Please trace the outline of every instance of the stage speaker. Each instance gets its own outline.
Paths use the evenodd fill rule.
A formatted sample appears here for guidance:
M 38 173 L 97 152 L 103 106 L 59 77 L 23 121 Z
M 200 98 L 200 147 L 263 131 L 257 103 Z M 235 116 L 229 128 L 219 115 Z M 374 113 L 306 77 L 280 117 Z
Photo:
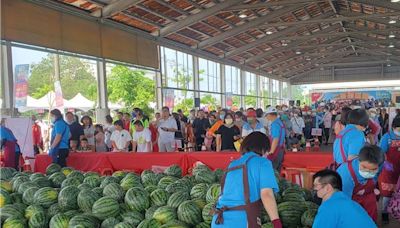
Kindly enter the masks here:
M 289 102 L 289 106 L 294 106 L 295 102 L 294 100 L 290 100 Z

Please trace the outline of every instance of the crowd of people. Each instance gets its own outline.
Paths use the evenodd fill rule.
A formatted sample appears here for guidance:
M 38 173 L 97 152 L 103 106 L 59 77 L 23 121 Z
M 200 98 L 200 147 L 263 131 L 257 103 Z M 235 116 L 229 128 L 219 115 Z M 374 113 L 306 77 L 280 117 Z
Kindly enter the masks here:
M 79 121 L 74 113 L 68 112 L 64 115 L 57 109 L 50 111 L 50 117 L 52 124 L 48 149 L 48 153 L 55 163 L 65 166 L 68 155 L 72 152 L 162 152 L 195 151 L 240 151 L 243 155 L 241 160 L 237 160 L 235 164 L 243 162 L 247 165 L 248 160 L 258 155 L 269 158 L 264 160 L 255 159 L 256 163 L 268 161 L 271 174 L 275 170 L 280 171 L 285 150 L 302 151 L 309 145 L 319 143 L 332 144 L 334 160 L 329 169 L 317 173 L 314 177 L 314 188 L 318 197 L 322 199 L 322 204 L 316 218 L 315 227 L 325 227 L 326 214 L 335 213 L 333 224 L 350 215 L 360 218 L 359 224 L 366 224 L 366 227 L 374 227 L 378 214 L 377 205 L 377 195 L 383 196 L 382 205 L 382 220 L 387 223 L 389 219 L 387 212 L 388 204 L 400 175 L 400 109 L 390 124 L 387 108 L 360 108 L 356 106 L 342 106 L 336 103 L 320 103 L 315 108 L 280 105 L 274 107 L 268 106 L 265 110 L 252 108 L 236 111 L 221 109 L 209 112 L 192 109 L 187 117 L 181 110 L 172 113 L 168 107 L 164 107 L 151 119 L 137 107 L 130 113 L 117 112 L 113 119 L 110 115 L 106 116 L 104 125 L 94 124 L 90 116 L 83 116 Z M 20 153 L 16 139 L 1 120 L 1 140 L 2 150 L 9 155 L 11 151 L 17 155 Z M 39 134 L 41 130 L 34 116 L 34 124 L 32 128 L 34 145 L 34 151 L 39 152 L 45 150 L 43 141 Z M 272 200 L 276 183 L 265 180 L 265 188 L 269 189 L 265 194 L 265 200 Z M 281 223 L 273 205 L 269 205 L 267 211 L 277 224 Z M 8 166 L 17 167 L 16 158 L 6 161 Z M 218 205 L 224 206 L 224 200 L 230 201 L 222 194 Z M 238 182 L 227 175 L 227 183 L 233 184 Z M 346 206 L 348 213 L 344 213 L 340 206 Z

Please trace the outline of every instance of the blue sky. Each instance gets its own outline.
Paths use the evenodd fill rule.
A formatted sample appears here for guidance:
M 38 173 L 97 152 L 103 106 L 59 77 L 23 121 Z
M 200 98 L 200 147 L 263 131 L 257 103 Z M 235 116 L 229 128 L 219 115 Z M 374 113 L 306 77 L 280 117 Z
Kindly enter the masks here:
M 33 50 L 25 49 L 17 47 L 12 47 L 12 57 L 13 69 L 15 69 L 15 66 L 21 64 L 29 64 L 36 63 L 40 62 L 42 58 L 44 58 L 47 54 L 48 53 Z

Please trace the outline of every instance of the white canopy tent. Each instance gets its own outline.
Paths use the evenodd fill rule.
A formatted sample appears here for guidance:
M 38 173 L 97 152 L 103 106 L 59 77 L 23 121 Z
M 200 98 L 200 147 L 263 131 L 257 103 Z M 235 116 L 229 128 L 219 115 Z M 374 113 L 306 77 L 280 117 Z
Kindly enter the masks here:
M 85 112 L 95 108 L 95 102 L 92 101 L 83 96 L 81 93 L 79 93 L 71 99 L 64 102 L 64 108 L 70 108 L 79 109 L 85 111 Z

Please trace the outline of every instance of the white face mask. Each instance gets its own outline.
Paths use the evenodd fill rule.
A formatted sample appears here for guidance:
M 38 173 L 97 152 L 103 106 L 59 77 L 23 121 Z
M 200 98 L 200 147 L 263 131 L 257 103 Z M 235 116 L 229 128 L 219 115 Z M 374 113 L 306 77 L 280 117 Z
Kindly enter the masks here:
M 376 113 L 372 113 L 370 114 L 371 118 L 375 118 L 377 114 Z
M 364 178 L 366 179 L 370 179 L 375 177 L 377 173 L 375 172 L 366 171 L 362 170 L 359 170 L 359 174 Z

